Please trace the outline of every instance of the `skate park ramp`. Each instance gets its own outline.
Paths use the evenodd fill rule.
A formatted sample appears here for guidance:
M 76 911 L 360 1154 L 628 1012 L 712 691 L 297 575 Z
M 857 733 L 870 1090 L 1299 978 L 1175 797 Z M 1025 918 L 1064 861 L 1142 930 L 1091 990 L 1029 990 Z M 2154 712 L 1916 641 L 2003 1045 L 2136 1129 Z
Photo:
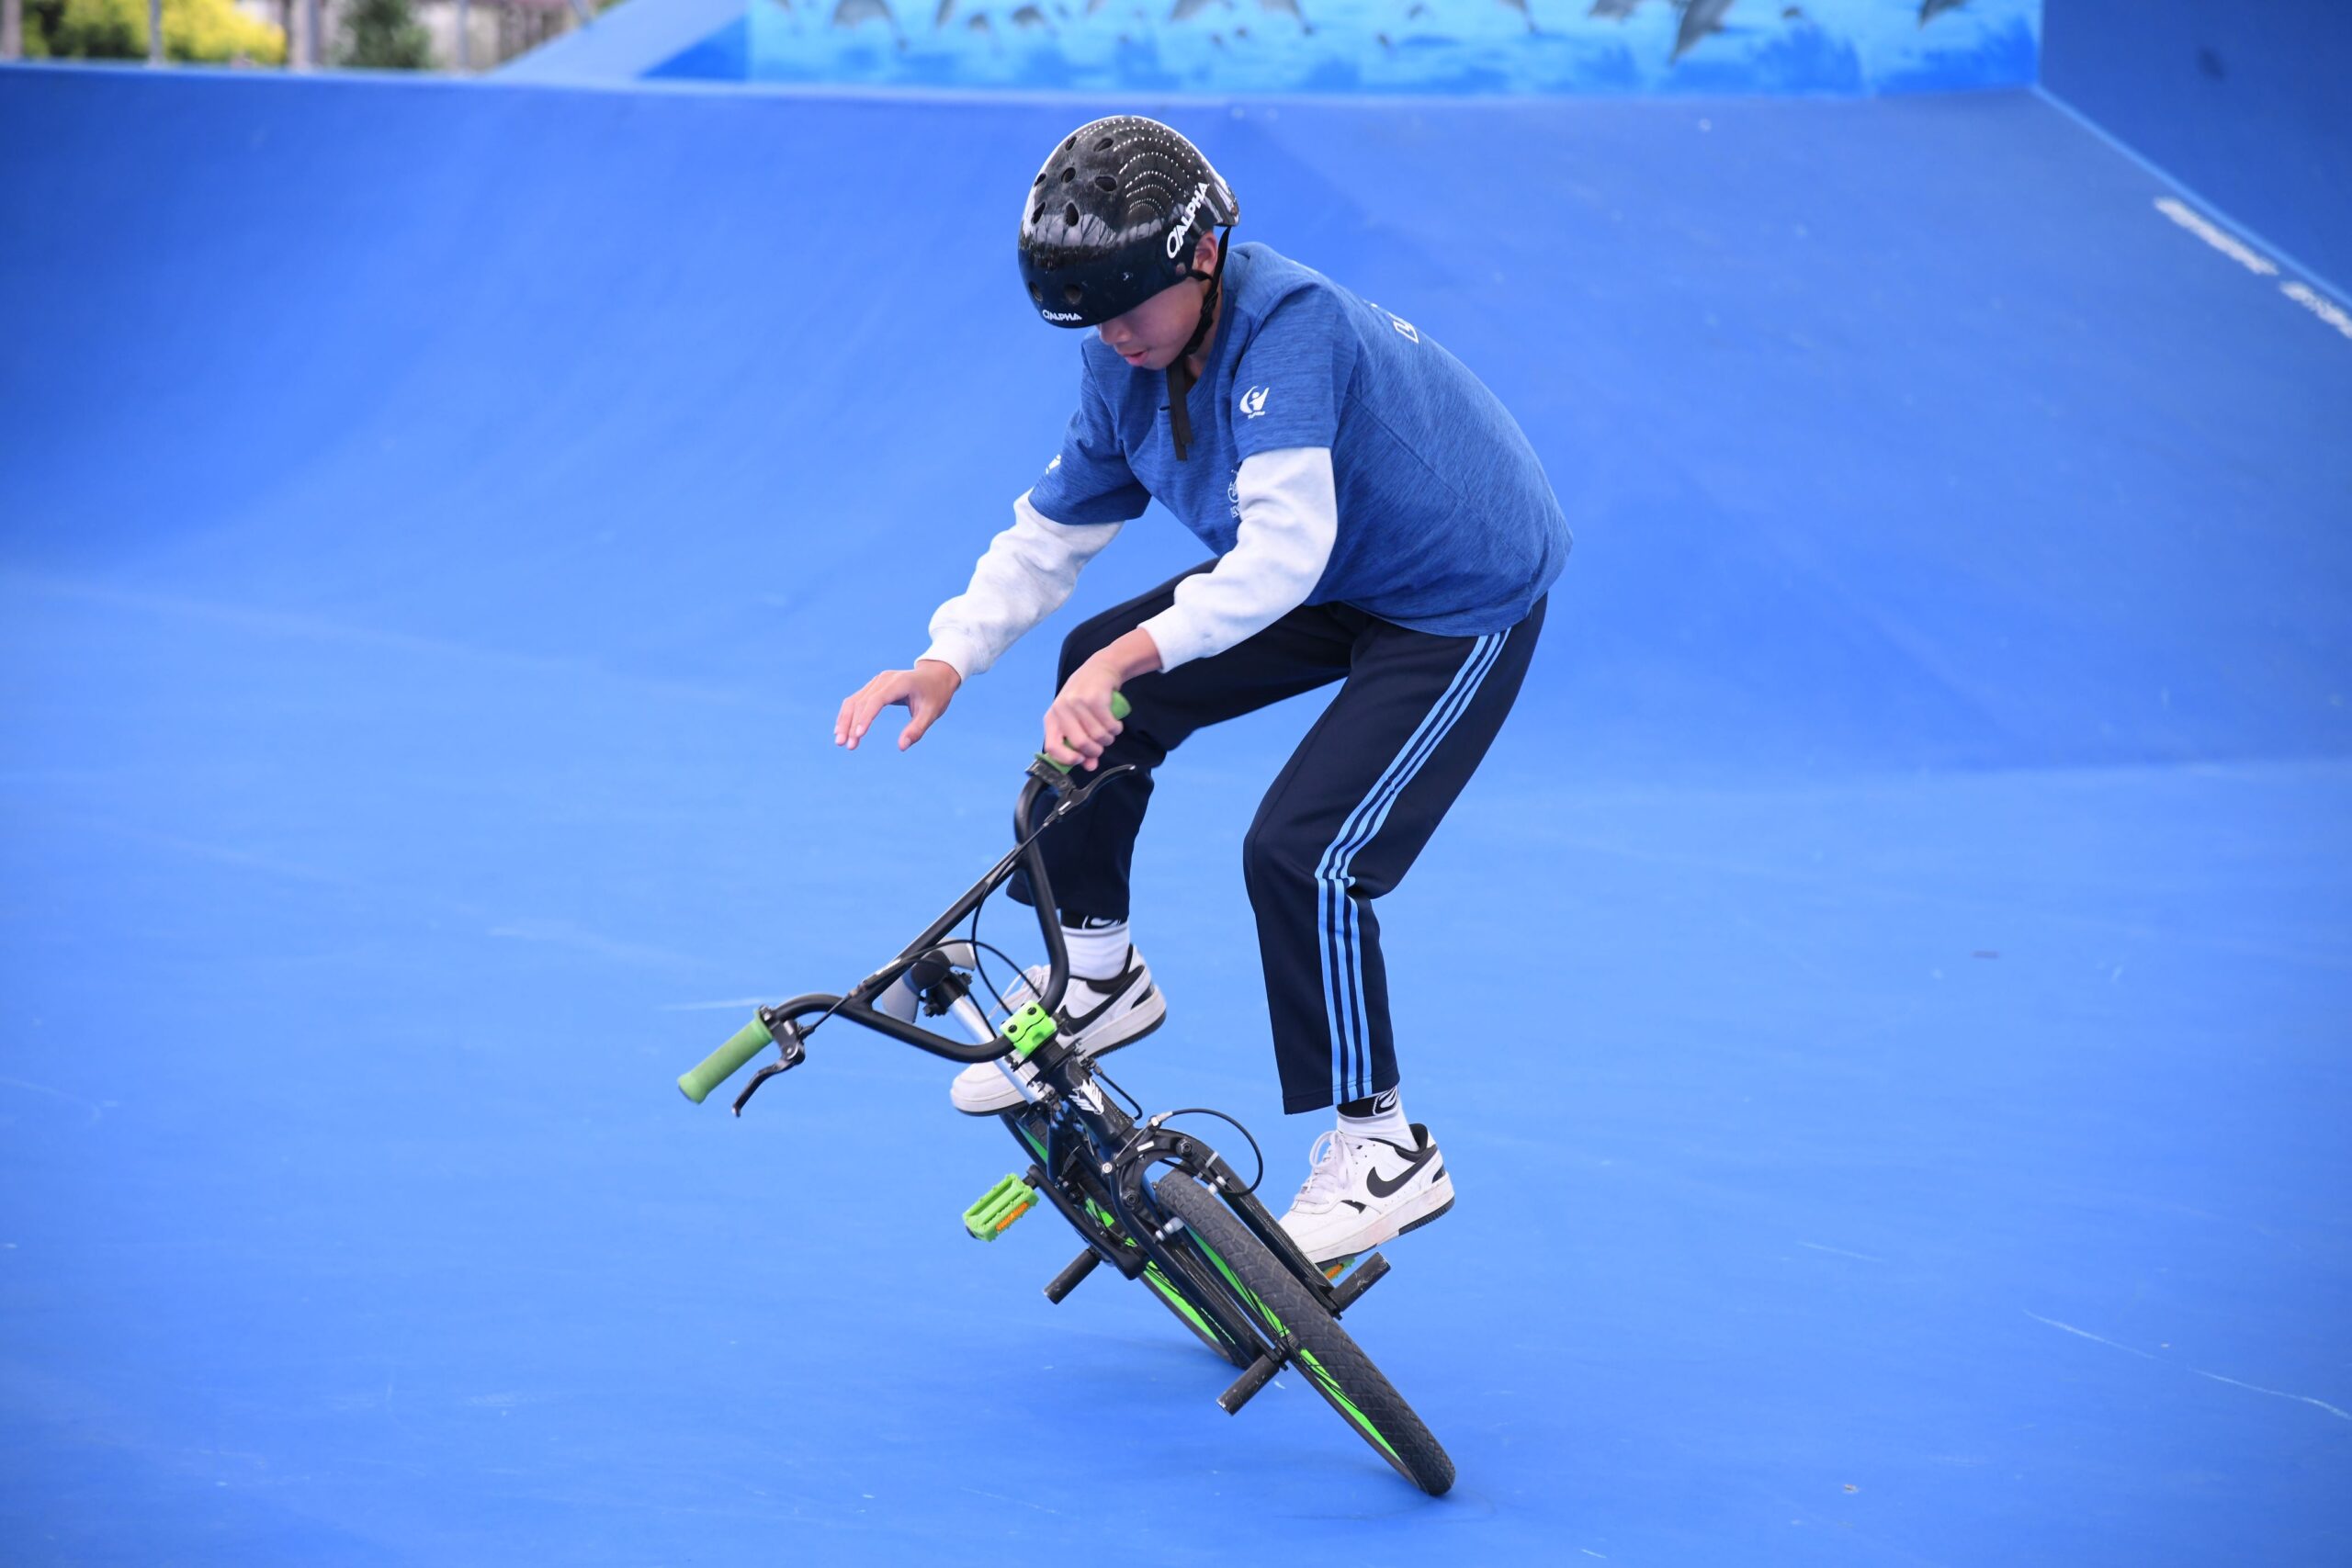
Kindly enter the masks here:
M 2342 300 L 2036 92 L 1872 101 L 1122 103 L 19 69 L 1 75 L 0 648 L 5 648 L 5 1047 L 0 1049 L 0 1538 L 10 1563 L 1029 1562 L 1118 1549 L 1180 1564 L 1352 1557 L 1472 1563 L 2324 1563 L 2352 1550 L 2346 1022 L 2352 1015 L 2351 339 L 2326 317 Z M 1044 1216 L 978 1247 L 956 1216 L 1017 1159 L 998 1128 L 949 1111 L 944 1065 L 833 1026 L 737 1121 L 671 1084 L 761 1000 L 844 986 L 882 964 L 1000 853 L 1063 626 L 1192 562 L 1189 536 L 1155 512 L 914 750 L 831 744 L 842 696 L 901 660 L 1056 445 L 1072 395 L 1076 344 L 1036 325 L 1013 283 L 1012 193 L 1068 127 L 1111 107 L 1159 109 L 1208 148 L 1263 239 L 1410 320 L 1487 379 L 1537 446 L 1578 534 L 1519 712 L 1442 832 L 1383 911 L 1408 1109 L 1440 1136 L 1462 1198 L 1347 1319 L 1459 1464 L 1450 1497 L 1419 1497 L 1288 1374 L 1233 1419 L 1211 1403 L 1228 1375 L 1149 1301 L 1101 1274 L 1058 1307 L 1037 1293 L 1075 1248 Z M 1238 848 L 1255 799 L 1317 706 L 1309 699 L 1200 737 L 1167 766 L 1138 860 L 1137 936 L 1170 1000 L 1170 1025 L 1114 1069 L 1148 1106 L 1216 1105 L 1254 1129 L 1279 1209 L 1320 1122 L 1279 1115 Z

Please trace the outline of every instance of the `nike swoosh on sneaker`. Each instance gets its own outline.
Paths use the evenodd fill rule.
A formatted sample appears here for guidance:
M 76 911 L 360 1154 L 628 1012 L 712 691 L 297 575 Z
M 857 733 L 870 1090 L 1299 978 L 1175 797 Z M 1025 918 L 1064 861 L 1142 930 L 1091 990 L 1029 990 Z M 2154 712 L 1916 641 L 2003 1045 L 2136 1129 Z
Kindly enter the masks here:
M 1433 1143 L 1419 1149 L 1396 1179 L 1385 1181 L 1376 1169 L 1366 1172 L 1365 1186 L 1375 1198 L 1385 1200 L 1394 1195 L 1413 1179 L 1421 1168 L 1436 1156 L 1437 1151 Z
M 1083 1014 L 1071 1014 L 1065 1008 L 1060 1021 L 1065 1032 L 1074 1037 L 1082 1032 L 1122 998 L 1125 987 L 1131 984 L 1139 971 L 1131 965 L 1127 970 L 1105 983 L 1114 987 L 1103 1000 Z M 1148 992 L 1132 999 L 1139 1003 L 1148 996 Z M 1089 985 L 1099 984 L 1090 979 Z

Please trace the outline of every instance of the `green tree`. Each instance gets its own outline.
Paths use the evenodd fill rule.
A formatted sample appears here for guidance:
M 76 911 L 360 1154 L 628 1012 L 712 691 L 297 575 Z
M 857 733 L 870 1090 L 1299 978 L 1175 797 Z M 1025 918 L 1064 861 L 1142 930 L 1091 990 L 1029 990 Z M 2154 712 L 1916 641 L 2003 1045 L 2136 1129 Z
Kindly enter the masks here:
M 145 59 L 148 50 L 147 0 L 28 0 L 24 8 L 25 51 L 28 58 Z M 165 54 L 174 61 L 223 63 L 240 59 L 276 64 L 285 60 L 285 37 L 279 28 L 246 17 L 229 0 L 164 0 L 163 14 Z
M 410 0 L 358 0 L 345 15 L 344 46 L 338 62 L 349 66 L 378 69 L 424 69 L 431 66 L 429 36 L 415 16 Z

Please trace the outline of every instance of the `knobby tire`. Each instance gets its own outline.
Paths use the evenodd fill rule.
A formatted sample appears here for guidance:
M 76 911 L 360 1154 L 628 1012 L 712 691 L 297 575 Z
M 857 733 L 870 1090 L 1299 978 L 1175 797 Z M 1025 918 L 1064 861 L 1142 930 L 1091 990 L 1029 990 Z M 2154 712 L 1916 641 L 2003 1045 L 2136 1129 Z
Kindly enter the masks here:
M 1329 1312 L 1210 1191 L 1182 1171 L 1171 1171 L 1154 1183 L 1155 1195 L 1166 1213 L 1182 1220 L 1204 1282 L 1224 1290 L 1246 1315 L 1255 1318 L 1289 1353 L 1289 1366 L 1317 1390 L 1352 1429 L 1413 1483 L 1432 1496 L 1445 1494 L 1455 1479 L 1453 1461 L 1427 1427 Z

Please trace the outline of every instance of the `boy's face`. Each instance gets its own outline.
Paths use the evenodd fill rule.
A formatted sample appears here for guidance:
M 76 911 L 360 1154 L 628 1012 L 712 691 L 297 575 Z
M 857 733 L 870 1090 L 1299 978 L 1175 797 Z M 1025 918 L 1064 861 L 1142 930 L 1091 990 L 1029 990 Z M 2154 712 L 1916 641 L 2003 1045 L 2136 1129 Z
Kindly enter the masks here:
M 1163 371 L 1173 363 L 1197 325 L 1205 285 L 1187 278 L 1163 289 L 1126 312 L 1102 323 L 1097 329 L 1101 340 L 1119 353 L 1133 369 Z M 1197 271 L 1209 272 L 1215 267 L 1216 241 L 1213 235 L 1203 235 L 1196 248 L 1193 264 Z

